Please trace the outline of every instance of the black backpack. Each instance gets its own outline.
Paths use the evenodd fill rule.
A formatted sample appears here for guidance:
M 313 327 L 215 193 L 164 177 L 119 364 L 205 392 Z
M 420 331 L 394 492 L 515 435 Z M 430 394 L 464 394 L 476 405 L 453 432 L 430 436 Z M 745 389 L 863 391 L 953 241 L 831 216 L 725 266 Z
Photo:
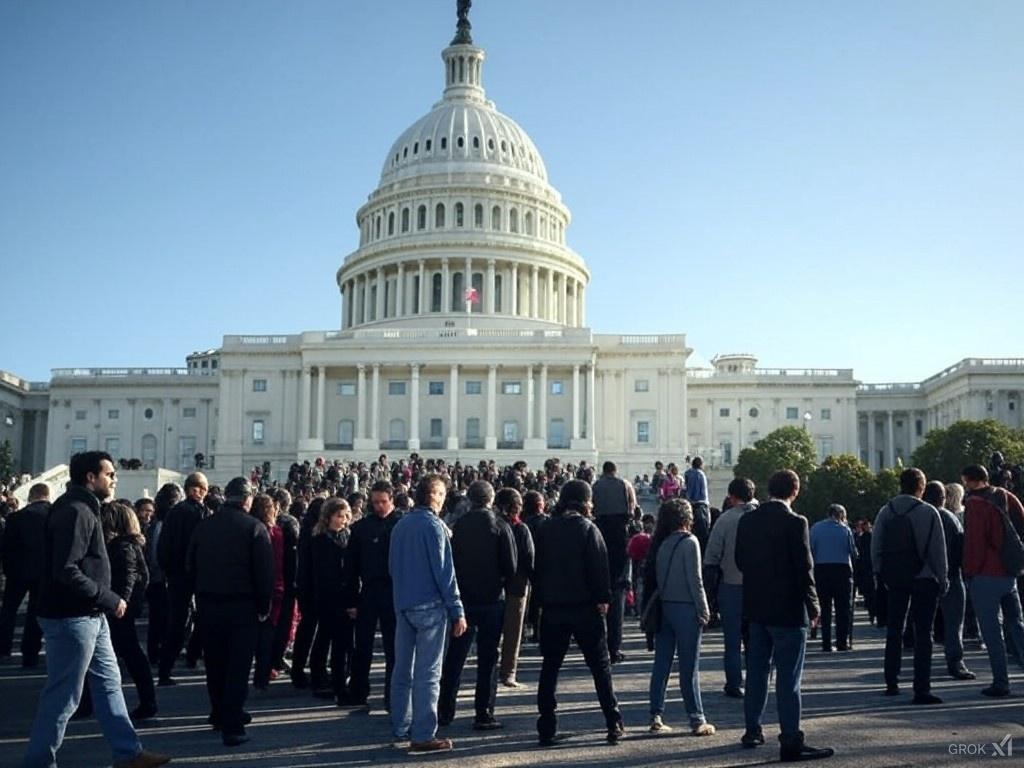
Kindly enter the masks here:
M 1024 544 L 1009 515 L 1006 506 L 1006 497 L 993 489 L 987 496 L 988 502 L 994 506 L 1000 514 L 1003 528 L 1003 541 L 1000 553 L 1001 562 L 1009 575 L 1016 577 L 1024 574 Z
M 917 547 L 910 514 L 922 502 L 918 500 L 904 514 L 897 513 L 890 502 L 887 507 L 891 514 L 886 523 L 881 549 L 882 566 L 880 575 L 887 588 L 897 591 L 909 591 L 915 579 L 924 566 L 923 558 Z M 934 528 L 933 518 L 923 552 L 928 551 Z

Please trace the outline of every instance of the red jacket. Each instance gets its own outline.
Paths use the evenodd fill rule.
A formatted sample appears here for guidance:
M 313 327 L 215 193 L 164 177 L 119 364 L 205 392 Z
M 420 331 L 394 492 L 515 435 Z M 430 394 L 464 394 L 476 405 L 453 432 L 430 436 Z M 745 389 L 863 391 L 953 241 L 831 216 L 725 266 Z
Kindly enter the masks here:
M 1003 521 L 999 510 L 988 498 L 989 492 L 1000 495 L 1013 525 L 1018 532 L 1024 531 L 1024 508 L 1015 496 L 1000 488 L 992 488 L 968 493 L 964 501 L 964 540 L 963 571 L 965 578 L 980 575 L 1002 577 L 1009 575 L 1002 563 L 1001 550 L 1003 542 Z

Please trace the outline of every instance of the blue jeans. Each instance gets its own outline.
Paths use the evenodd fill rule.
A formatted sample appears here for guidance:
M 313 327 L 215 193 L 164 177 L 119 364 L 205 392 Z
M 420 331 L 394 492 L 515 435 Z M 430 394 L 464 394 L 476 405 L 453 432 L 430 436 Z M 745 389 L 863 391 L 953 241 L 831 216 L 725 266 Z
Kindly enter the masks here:
M 1022 618 L 1021 606 L 1015 578 L 1011 576 L 999 577 L 979 575 L 970 578 L 970 594 L 977 616 L 982 636 L 986 644 L 993 675 L 993 684 L 1000 688 L 1009 688 L 1009 681 L 1006 649 L 1000 619 L 1000 611 L 1003 611 L 1003 621 L 1008 626 L 1011 639 L 1019 649 L 1024 649 L 1024 624 Z
M 437 710 L 448 617 L 443 603 L 439 601 L 399 611 L 396 616 L 395 663 L 391 685 L 391 714 L 394 736 L 400 739 L 411 737 L 412 742 L 425 742 L 435 738 L 437 726 Z
M 807 631 L 806 627 L 788 627 L 768 626 L 752 621 L 748 630 L 750 634 L 747 651 L 747 684 L 744 705 L 746 727 L 748 731 L 759 731 L 768 696 L 768 679 L 773 657 L 776 669 L 776 693 L 780 727 L 780 740 L 784 742 L 798 739 L 800 734 L 801 704 L 800 688 L 805 654 Z
M 46 644 L 47 680 L 41 694 L 23 765 L 27 768 L 55 768 L 56 756 L 63 739 L 67 722 L 78 706 L 87 676 L 95 715 L 112 750 L 114 762 L 130 760 L 140 752 L 142 747 L 129 717 L 121 687 L 121 676 L 112 645 L 107 621 L 104 615 L 58 619 L 39 617 Z
M 682 695 L 691 726 L 696 727 L 705 722 L 700 691 L 699 660 L 702 631 L 698 622 L 696 609 L 693 603 L 673 602 L 663 602 L 661 627 L 655 637 L 655 657 L 650 680 L 649 698 L 651 716 L 664 714 L 667 687 L 674 655 L 678 651 L 679 661 L 679 682 Z
M 723 583 L 719 586 L 718 603 L 722 624 L 724 640 L 724 666 L 727 688 L 736 689 L 743 687 L 741 641 L 742 643 L 743 585 L 732 585 Z

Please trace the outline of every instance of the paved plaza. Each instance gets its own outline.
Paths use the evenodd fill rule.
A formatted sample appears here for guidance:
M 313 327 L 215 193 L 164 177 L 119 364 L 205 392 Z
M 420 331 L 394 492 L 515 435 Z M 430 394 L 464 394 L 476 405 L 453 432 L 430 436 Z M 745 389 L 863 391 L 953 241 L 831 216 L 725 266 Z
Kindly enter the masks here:
M 648 733 L 647 689 L 652 660 L 633 621 L 628 620 L 627 661 L 614 667 L 614 677 L 629 735 L 617 746 L 607 746 L 589 675 L 579 653 L 568 656 L 560 683 L 560 726 L 572 737 L 554 749 L 538 749 L 534 727 L 536 685 L 541 661 L 535 646 L 527 644 L 520 673 L 525 690 L 500 690 L 497 715 L 506 728 L 485 734 L 472 731 L 472 667 L 464 678 L 459 713 L 453 725 L 440 732 L 455 739 L 455 752 L 433 756 L 410 756 L 392 745 L 388 718 L 380 706 L 381 666 L 375 666 L 370 710 L 341 710 L 292 687 L 285 678 L 272 684 L 267 694 L 250 698 L 248 708 L 255 718 L 248 731 L 253 740 L 239 749 L 228 750 L 206 724 L 207 704 L 201 671 L 180 670 L 178 687 L 158 689 L 160 716 L 140 731 L 146 748 L 173 754 L 175 765 L 260 768 L 413 765 L 531 766 L 535 765 L 592 766 L 690 765 L 712 767 L 761 765 L 778 761 L 774 696 L 769 699 L 766 733 L 768 744 L 755 750 L 741 749 L 742 703 L 722 696 L 721 632 L 707 633 L 702 658 L 702 687 L 707 717 L 720 728 L 717 736 L 699 739 L 689 736 L 677 684 L 671 686 L 665 721 L 678 728 L 669 735 L 654 736 Z M 987 659 L 976 643 L 968 643 L 967 665 L 980 674 L 978 681 L 958 682 L 947 679 L 940 649 L 936 648 L 934 690 L 945 702 L 933 707 L 913 707 L 909 692 L 893 699 L 881 696 L 882 631 L 868 627 L 860 613 L 853 653 L 828 655 L 809 650 L 804 681 L 804 726 L 809 744 L 834 746 L 838 755 L 820 765 L 873 768 L 1021 764 L 1024 753 L 1024 697 L 990 701 L 979 694 L 990 680 Z M 43 670 L 23 671 L 17 656 L 0 670 L 0 766 L 18 766 L 44 676 Z M 70 723 L 59 764 L 66 768 L 109 765 L 110 756 L 95 720 Z M 1009 735 L 1015 740 L 1013 756 L 998 757 L 993 746 Z M 1012 683 L 1024 693 L 1024 676 L 1017 669 Z M 129 708 L 137 702 L 130 684 L 126 690 Z

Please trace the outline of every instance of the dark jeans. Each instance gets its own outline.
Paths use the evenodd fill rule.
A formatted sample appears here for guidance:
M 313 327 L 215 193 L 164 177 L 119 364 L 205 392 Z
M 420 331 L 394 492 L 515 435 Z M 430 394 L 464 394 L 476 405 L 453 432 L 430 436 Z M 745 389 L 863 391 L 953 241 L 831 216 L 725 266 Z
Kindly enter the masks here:
M 443 723 L 454 719 L 462 672 L 470 649 L 475 637 L 477 648 L 477 672 L 474 702 L 476 721 L 485 721 L 493 718 L 497 688 L 498 670 L 498 649 L 504 623 L 505 601 L 501 600 L 493 603 L 477 604 L 465 604 L 465 611 L 468 628 L 459 638 L 452 637 L 443 663 L 438 710 L 439 721 Z
M 142 649 L 138 636 L 134 616 L 127 615 L 120 619 L 108 618 L 112 645 L 117 658 L 123 662 L 136 688 L 140 705 L 144 707 L 156 707 L 156 697 L 151 668 L 148 660 Z
M 609 652 L 613 657 L 621 652 L 623 628 L 625 597 L 625 586 L 616 586 L 611 589 L 611 600 L 606 618 L 607 626 L 607 643 Z
M 913 690 L 917 695 L 930 692 L 931 659 L 933 647 L 931 630 L 936 611 L 938 598 L 938 583 L 932 578 L 914 579 L 911 591 L 887 589 L 887 626 L 884 665 L 885 682 L 889 686 L 898 684 L 902 661 L 903 631 L 909 614 L 914 630 L 914 675 Z
M 852 573 L 850 567 L 844 564 L 821 564 L 814 567 L 815 582 L 817 586 L 821 609 L 820 631 L 823 648 L 830 649 L 832 645 L 832 625 L 833 603 L 835 608 L 836 644 L 841 648 L 848 648 L 850 644 L 850 634 L 852 619 Z
M 162 679 L 170 676 L 176 661 L 185 644 L 192 607 L 191 596 L 185 584 L 177 581 L 169 580 L 167 584 L 168 608 L 168 615 L 165 634 L 163 639 L 159 664 L 159 677 Z
M 541 612 L 540 648 L 543 656 L 537 695 L 539 715 L 537 726 L 541 739 L 552 736 L 557 732 L 556 697 L 558 674 L 572 638 L 575 638 L 593 677 L 595 688 L 606 723 L 610 727 L 621 720 L 612 680 L 610 661 L 607 645 L 605 622 L 593 605 L 574 606 L 544 606 Z
M 355 627 L 355 650 L 353 656 L 349 692 L 353 699 L 364 700 L 370 695 L 369 677 L 372 661 L 376 628 L 379 622 L 385 661 L 384 701 L 385 708 L 389 708 L 391 682 L 395 658 L 395 639 L 396 619 L 390 585 L 365 585 L 360 596 Z
M 284 657 L 291 637 L 296 599 L 294 591 L 286 590 L 283 597 L 280 616 L 276 626 L 272 642 L 271 659 L 271 666 L 275 669 L 282 669 L 284 665 Z
M 255 607 L 251 601 L 221 602 L 200 600 L 200 608 L 207 690 L 210 701 L 212 720 L 221 727 L 224 734 L 244 734 L 243 710 L 248 691 L 248 682 L 257 642 L 258 622 Z
M 878 627 L 883 627 L 887 626 L 888 620 L 888 592 L 887 588 L 882 580 L 878 578 L 875 583 L 875 600 L 876 622 Z
M 269 685 L 270 678 L 273 644 L 276 628 L 269 618 L 265 621 L 259 623 L 255 651 L 255 666 L 253 676 L 253 684 L 255 688 L 264 689 Z
M 318 614 L 314 600 L 310 597 L 299 596 L 298 600 L 301 617 L 296 633 L 293 649 L 292 668 L 293 675 L 303 672 L 308 660 L 310 664 L 311 677 L 315 687 L 325 685 L 327 680 L 326 661 L 329 639 L 326 631 L 318 633 Z M 310 654 L 315 642 L 316 649 Z
M 796 742 L 802 738 L 800 727 L 802 708 L 800 689 L 806 648 L 807 628 L 802 626 L 796 627 L 770 626 L 751 621 L 749 627 L 750 637 L 747 649 L 747 684 L 744 702 L 745 724 L 748 731 L 760 730 L 768 696 L 768 681 L 772 660 L 776 670 L 776 703 L 780 726 L 780 739 L 784 744 Z
M 153 582 L 148 585 L 146 592 L 146 597 L 148 608 L 147 631 L 147 655 L 151 663 L 160 661 L 163 641 L 167 631 L 168 609 L 169 611 L 167 589 L 165 582 Z
M 313 659 L 315 663 L 322 643 L 325 655 L 329 644 L 330 658 L 330 686 L 336 696 L 346 697 L 348 689 L 347 682 L 353 643 L 353 623 L 341 605 L 321 606 L 318 610 L 319 621 L 313 649 Z M 316 663 L 311 665 L 316 669 Z
M 42 631 L 36 617 L 36 590 L 26 583 L 14 578 L 7 577 L 4 587 L 2 606 L 0 610 L 0 656 L 10 655 L 12 651 L 17 612 L 26 595 L 29 596 L 24 628 L 21 640 L 22 664 L 33 665 L 37 662 L 42 644 Z

